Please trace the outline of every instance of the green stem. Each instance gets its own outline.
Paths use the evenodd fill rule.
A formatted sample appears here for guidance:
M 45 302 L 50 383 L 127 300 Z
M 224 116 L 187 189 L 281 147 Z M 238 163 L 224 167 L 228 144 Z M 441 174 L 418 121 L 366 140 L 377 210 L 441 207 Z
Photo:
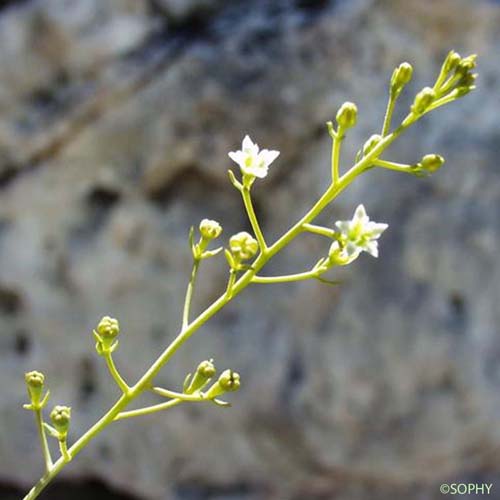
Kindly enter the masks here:
M 335 239 L 337 232 L 336 234 L 335 230 L 320 226 L 312 224 L 303 224 L 303 229 L 309 232 L 323 236 L 327 237 L 328 238 Z
M 387 106 L 382 129 L 382 133 L 381 134 L 384 138 L 389 132 L 391 124 L 393 114 L 398 95 L 391 92 L 390 93 Z
M 36 422 L 41 444 L 42 452 L 47 473 L 53 465 L 53 464 L 46 434 L 45 428 L 43 424 L 43 419 L 42 408 L 34 410 Z
M 173 407 L 183 402 L 181 399 L 175 399 L 164 403 L 158 404 L 143 408 L 139 409 L 122 412 L 117 415 L 114 420 L 117 421 L 119 420 L 147 415 L 159 412 Z
M 197 402 L 206 400 L 200 395 L 184 394 L 158 387 L 153 387 L 153 392 L 163 397 L 166 397 L 172 399 L 178 399 L 183 401 L 192 402 Z
M 333 186 L 337 185 L 339 181 L 339 172 L 340 154 L 340 150 L 342 142 L 344 138 L 344 130 L 339 126 L 333 138 L 332 151 L 331 158 L 332 176 Z
M 377 159 L 377 160 L 373 162 L 373 165 L 396 171 L 407 173 L 411 172 L 410 166 L 408 165 L 388 161 L 379 159 Z
M 68 451 L 66 438 L 59 440 L 59 446 L 62 458 L 66 463 L 70 461 L 72 457 Z
M 244 203 L 245 208 L 253 231 L 256 237 L 261 253 L 265 253 L 267 249 L 267 245 L 259 223 L 254 210 L 253 203 L 251 197 L 250 190 L 248 187 L 244 186 L 241 191 Z
M 192 300 L 195 285 L 200 263 L 200 259 L 195 258 L 193 264 L 190 280 L 187 287 L 184 305 L 183 311 L 182 330 L 188 325 L 189 321 L 189 317 Z
M 283 283 L 299 281 L 307 280 L 313 278 L 317 276 L 317 272 L 313 271 L 306 272 L 288 275 L 269 277 L 256 276 L 252 279 L 252 283 L 261 284 L 268 284 Z
M 125 394 L 131 389 L 121 376 L 117 369 L 111 354 L 110 352 L 105 352 L 104 357 L 110 373 L 112 377 L 115 381 L 123 393 Z

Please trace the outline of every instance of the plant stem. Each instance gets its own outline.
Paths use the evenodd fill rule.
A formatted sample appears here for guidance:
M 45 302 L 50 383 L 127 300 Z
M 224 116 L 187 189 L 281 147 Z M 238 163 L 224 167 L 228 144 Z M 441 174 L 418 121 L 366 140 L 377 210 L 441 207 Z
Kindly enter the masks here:
M 336 234 L 335 230 L 320 226 L 312 224 L 303 224 L 303 229 L 306 231 L 323 236 L 328 237 L 326 238 L 334 239 Z
M 184 305 L 183 311 L 182 330 L 188 325 L 189 321 L 189 317 L 192 300 L 195 285 L 200 263 L 200 259 L 194 258 L 193 265 L 190 280 L 187 287 Z
M 36 422 L 41 444 L 42 452 L 47 473 L 53 465 L 50 450 L 48 444 L 45 428 L 43 424 L 43 419 L 42 408 L 34 410 Z
M 110 352 L 105 352 L 104 357 L 110 373 L 112 377 L 115 381 L 123 393 L 127 393 L 131 389 L 121 376 L 116 367 L 114 361 Z
M 288 275 L 268 277 L 256 276 L 252 279 L 252 283 L 261 284 L 270 284 L 291 282 L 307 280 L 315 277 L 318 273 L 314 271 L 309 271 L 305 272 Z
M 394 162 L 387 161 L 385 160 L 378 159 L 372 163 L 374 164 L 374 165 L 388 169 L 401 172 L 408 173 L 410 172 L 410 167 L 407 165 Z
M 250 190 L 248 187 L 244 186 L 241 191 L 242 196 L 244 203 L 245 208 L 254 233 L 258 242 L 261 253 L 265 253 L 267 249 L 267 245 L 259 223 L 255 213 L 251 196 Z
M 162 403 L 146 407 L 139 409 L 122 412 L 117 415 L 114 420 L 117 421 L 119 420 L 147 415 L 158 412 L 174 407 L 183 402 L 183 400 L 179 399 L 174 399 L 167 402 Z
M 332 178 L 333 185 L 336 186 L 339 181 L 339 173 L 340 151 L 341 145 L 344 138 L 344 130 L 339 126 L 336 132 L 333 137 L 332 152 L 331 158 Z
M 391 91 L 389 97 L 383 124 L 381 135 L 384 137 L 389 133 L 390 128 L 393 114 L 395 105 L 397 100 L 397 95 Z

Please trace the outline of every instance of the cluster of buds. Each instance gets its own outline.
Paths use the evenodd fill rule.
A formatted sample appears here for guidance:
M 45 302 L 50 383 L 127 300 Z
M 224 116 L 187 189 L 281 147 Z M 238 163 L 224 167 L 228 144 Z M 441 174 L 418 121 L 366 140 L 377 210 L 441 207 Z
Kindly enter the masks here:
M 193 257 L 197 261 L 204 259 L 210 258 L 218 254 L 222 249 L 222 247 L 212 250 L 206 250 L 209 243 L 213 240 L 217 239 L 222 233 L 222 227 L 216 220 L 204 219 L 200 223 L 199 228 L 200 238 L 198 243 L 194 243 L 194 228 L 191 228 L 189 239 Z
M 451 51 L 447 56 L 443 64 L 439 75 L 433 88 L 426 87 L 418 93 L 411 108 L 412 112 L 416 115 L 420 115 L 432 108 L 461 97 L 467 94 L 476 88 L 475 84 L 477 76 L 473 71 L 476 66 L 476 55 L 472 55 L 462 58 L 456 51 Z
M 93 333 L 94 337 L 96 340 L 96 350 L 99 355 L 108 355 L 114 352 L 118 346 L 118 340 L 116 339 L 120 331 L 118 320 L 108 316 L 104 316 L 100 321 Z
M 25 374 L 25 381 L 30 401 L 30 403 L 25 405 L 23 408 L 34 411 L 39 411 L 43 409 L 49 399 L 50 391 L 43 395 L 45 377 L 43 373 L 36 371 L 32 371 Z
M 239 232 L 231 237 L 229 241 L 229 250 L 226 249 L 225 254 L 231 269 L 236 270 L 242 270 L 242 262 L 250 259 L 256 255 L 259 249 L 258 243 L 253 236 L 246 232 Z
M 221 406 L 228 406 L 228 403 L 220 400 L 217 398 L 228 392 L 233 392 L 239 389 L 240 385 L 240 375 L 232 370 L 228 369 L 222 372 L 218 378 L 206 391 L 202 392 L 212 381 L 217 372 L 212 358 L 201 362 L 198 366 L 194 375 L 188 374 L 184 382 L 183 393 L 189 396 L 194 395 L 199 395 L 204 400 L 212 401 Z

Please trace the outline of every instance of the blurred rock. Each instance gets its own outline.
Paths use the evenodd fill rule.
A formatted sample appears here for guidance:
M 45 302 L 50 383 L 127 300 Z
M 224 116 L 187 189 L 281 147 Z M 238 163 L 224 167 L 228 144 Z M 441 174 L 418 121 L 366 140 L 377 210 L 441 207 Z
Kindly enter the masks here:
M 266 182 L 255 185 L 256 206 L 270 241 L 303 214 L 328 183 L 330 144 L 324 125 L 345 99 L 357 102 L 360 122 L 347 139 L 342 160 L 347 165 L 366 138 L 381 128 L 389 75 L 402 59 L 415 64 L 415 78 L 399 104 L 404 111 L 415 92 L 431 81 L 448 49 L 480 53 L 479 91 L 426 119 L 390 150 L 395 161 L 415 161 L 431 151 L 445 155 L 448 164 L 431 179 L 422 180 L 371 170 L 340 197 L 322 221 L 348 217 L 361 201 L 375 220 L 389 222 L 378 261 L 365 256 L 338 274 L 343 284 L 335 289 L 314 282 L 250 289 L 203 328 L 159 375 L 158 382 L 176 388 L 201 359 L 214 356 L 218 367 L 238 369 L 244 381 L 231 409 L 185 405 L 169 413 L 116 424 L 84 451 L 67 469 L 66 478 L 96 477 L 147 499 L 290 500 L 408 498 L 437 500 L 440 482 L 498 480 L 500 347 L 499 332 L 500 267 L 495 251 L 500 244 L 500 180 L 497 170 L 500 130 L 498 103 L 500 6 L 485 0 L 429 0 L 245 1 L 33 0 L 8 6 L 0 12 L 0 241 L 0 367 L 2 383 L 0 451 L 1 477 L 27 487 L 42 472 L 33 419 L 20 408 L 25 398 L 23 373 L 34 368 L 46 373 L 55 403 L 73 406 L 72 440 L 98 419 L 118 394 L 93 349 L 92 329 L 104 313 L 118 317 L 124 331 L 116 361 L 127 380 L 135 381 L 178 331 L 184 288 L 191 268 L 186 233 L 204 217 L 220 220 L 225 238 L 248 227 L 238 195 L 227 180 L 228 155 L 248 132 L 261 146 L 283 151 Z M 306 269 L 327 249 L 327 241 L 304 237 L 269 266 L 269 274 Z M 206 306 L 223 291 L 228 275 L 222 258 L 203 267 L 194 308 Z

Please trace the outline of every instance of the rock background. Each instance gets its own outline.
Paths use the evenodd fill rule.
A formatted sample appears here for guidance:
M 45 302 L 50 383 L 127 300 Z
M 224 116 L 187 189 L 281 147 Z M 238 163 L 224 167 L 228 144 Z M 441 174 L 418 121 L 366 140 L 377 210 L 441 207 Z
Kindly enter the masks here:
M 255 187 L 256 206 L 271 240 L 303 213 L 327 183 L 330 141 L 323 125 L 345 99 L 357 101 L 361 119 L 345 145 L 343 158 L 346 165 L 367 136 L 379 129 L 385 106 L 387 81 L 394 66 L 405 59 L 415 64 L 416 76 L 400 105 L 405 109 L 415 92 L 431 81 L 448 49 L 480 53 L 480 79 L 477 93 L 426 118 L 392 148 L 392 159 L 413 162 L 429 151 L 445 154 L 448 165 L 431 179 L 421 180 L 383 171 L 369 172 L 352 186 L 324 216 L 323 222 L 348 217 L 361 201 L 376 220 L 390 222 L 378 262 L 366 256 L 339 273 L 344 285 L 334 289 L 315 283 L 249 289 L 199 333 L 161 374 L 159 381 L 176 387 L 201 359 L 215 356 L 218 366 L 238 369 L 244 382 L 231 410 L 187 405 L 169 413 L 117 424 L 93 443 L 64 474 L 66 480 L 39 498 L 117 498 L 101 484 L 150 500 L 223 500 L 438 499 L 440 482 L 491 482 L 500 489 L 500 308 L 500 245 L 499 106 L 500 4 L 484 0 L 35 0 L 2 2 L 0 17 L 0 395 L 0 477 L 4 483 L 1 498 L 15 498 L 39 476 L 41 465 L 32 417 L 21 409 L 24 398 L 23 372 L 35 368 L 46 372 L 55 402 L 73 405 L 72 438 L 90 426 L 117 395 L 93 349 L 91 330 L 103 313 L 119 317 L 124 331 L 117 362 L 128 380 L 136 380 L 177 331 L 190 260 L 186 244 L 187 229 L 206 215 L 222 221 L 226 236 L 247 227 L 240 200 L 226 178 L 227 155 L 248 131 L 261 145 L 283 151 L 269 179 Z M 306 268 L 325 251 L 324 240 L 304 237 L 268 268 L 270 273 Z M 198 309 L 212 301 L 225 286 L 226 270 L 223 262 L 205 265 L 195 304 Z

